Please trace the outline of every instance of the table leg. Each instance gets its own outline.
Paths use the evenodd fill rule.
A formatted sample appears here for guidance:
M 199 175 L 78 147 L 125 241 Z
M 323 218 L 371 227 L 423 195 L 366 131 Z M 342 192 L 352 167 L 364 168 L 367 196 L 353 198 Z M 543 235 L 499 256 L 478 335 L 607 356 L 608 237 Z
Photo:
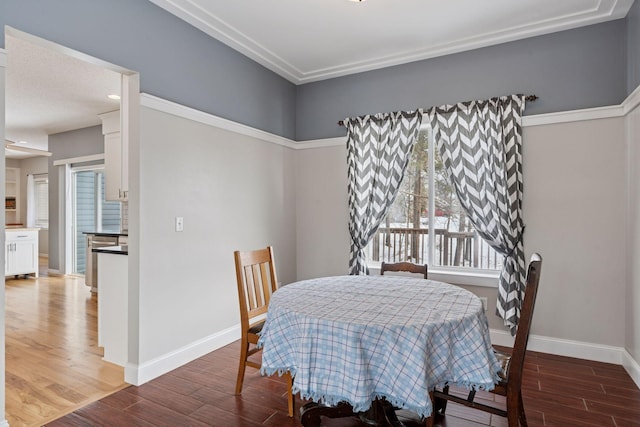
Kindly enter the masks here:
M 335 406 L 330 406 L 314 402 L 306 404 L 300 409 L 300 419 L 303 427 L 320 427 L 320 417 L 325 416 L 331 418 L 340 418 L 344 417 L 355 416 L 352 406 L 346 403 L 341 403 Z
M 384 413 L 384 418 L 388 426 L 393 427 L 404 427 L 404 425 L 397 417 L 394 407 L 390 403 L 385 400 L 380 402 L 378 399 L 379 404 L 382 408 L 382 412 Z
M 314 402 L 309 403 L 303 406 L 300 411 L 301 415 L 301 423 L 303 427 L 319 427 L 321 422 L 320 417 L 323 416 L 330 418 L 334 418 L 353 417 L 358 416 L 363 422 L 380 427 L 404 427 L 404 424 L 396 417 L 395 410 L 391 404 L 385 400 L 381 399 L 376 399 L 372 404 L 372 408 L 365 413 L 357 413 L 353 411 L 353 407 L 346 403 L 341 403 L 335 406 L 330 406 Z

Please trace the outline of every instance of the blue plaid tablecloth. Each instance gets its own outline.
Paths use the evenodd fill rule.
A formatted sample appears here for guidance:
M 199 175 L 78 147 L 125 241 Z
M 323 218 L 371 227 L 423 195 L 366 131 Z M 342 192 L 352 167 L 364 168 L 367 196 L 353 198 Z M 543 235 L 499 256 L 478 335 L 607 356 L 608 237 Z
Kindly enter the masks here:
M 376 397 L 384 397 L 395 406 L 413 411 L 427 417 L 433 411 L 429 391 L 446 383 L 471 388 L 491 390 L 497 381 L 500 365 L 492 351 L 487 320 L 480 300 L 470 292 L 455 286 L 435 281 L 396 276 L 339 276 L 302 281 L 284 286 L 273 294 L 258 346 L 263 346 L 261 373 L 268 375 L 290 371 L 294 376 L 293 392 L 300 392 L 302 398 L 333 405 L 343 401 L 350 403 L 356 411 L 366 411 Z

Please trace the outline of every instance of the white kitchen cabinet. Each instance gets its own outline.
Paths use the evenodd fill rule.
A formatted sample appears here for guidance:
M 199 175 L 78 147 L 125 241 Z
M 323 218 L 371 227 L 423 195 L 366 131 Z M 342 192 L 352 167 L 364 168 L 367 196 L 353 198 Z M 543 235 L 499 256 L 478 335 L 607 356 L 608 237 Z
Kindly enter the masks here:
M 127 364 L 128 352 L 128 256 L 123 254 L 98 252 L 98 263 L 98 345 L 104 348 L 103 360 L 110 362 L 123 367 Z
M 5 224 L 16 224 L 20 222 L 20 168 L 5 167 Z
M 127 160 L 128 148 L 123 146 L 120 127 L 120 110 L 99 115 L 102 121 L 102 132 L 104 136 L 105 172 L 105 199 L 109 201 L 126 201 L 128 194 Z
M 38 275 L 38 229 L 26 228 L 19 228 L 15 229 L 6 229 L 5 257 L 5 276 L 34 274 L 37 279 Z

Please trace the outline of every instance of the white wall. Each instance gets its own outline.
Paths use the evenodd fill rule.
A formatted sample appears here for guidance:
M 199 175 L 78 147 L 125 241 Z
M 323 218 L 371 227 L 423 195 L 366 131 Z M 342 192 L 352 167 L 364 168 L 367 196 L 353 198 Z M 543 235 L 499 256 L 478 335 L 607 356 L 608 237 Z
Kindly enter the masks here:
M 629 176 L 629 212 L 627 236 L 628 249 L 627 254 L 627 285 L 625 295 L 626 328 L 625 349 L 636 362 L 636 366 L 640 364 L 640 107 L 636 107 L 627 117 L 627 133 Z
M 347 148 L 343 145 L 324 148 L 305 149 L 296 152 L 296 186 L 297 240 L 296 245 L 298 257 L 297 270 L 297 279 L 301 280 L 315 277 L 348 274 L 349 247 L 347 183 Z
M 239 324 L 239 312 L 233 252 L 274 245 L 279 282 L 294 282 L 296 275 L 294 182 L 293 152 L 288 148 L 142 106 L 140 120 L 140 151 L 132 154 L 130 170 L 138 170 L 137 176 L 130 179 L 130 232 L 138 233 L 139 279 L 139 344 L 137 361 L 140 366 L 150 364 Z M 174 222 L 176 216 L 184 217 L 184 232 L 174 232 Z M 140 224 L 136 232 L 133 224 Z
M 531 333 L 545 336 L 622 347 L 624 343 L 625 238 L 626 198 L 626 159 L 623 117 L 615 118 L 528 127 L 523 131 L 524 145 L 523 155 L 524 189 L 525 249 L 528 257 L 532 251 L 539 251 L 544 257 L 540 287 Z
M 533 334 L 619 347 L 624 345 L 625 262 L 624 258 L 626 193 L 624 119 L 619 117 L 606 119 L 526 127 L 524 131 L 524 185 L 525 251 L 527 256 L 538 250 L 544 257 L 543 270 L 532 330 Z M 349 248 L 346 201 L 346 150 L 342 147 L 327 147 L 297 152 L 298 260 L 298 278 L 345 273 Z M 506 330 L 499 318 L 494 315 L 497 289 L 492 288 L 467 287 L 478 294 L 489 298 L 490 328 Z

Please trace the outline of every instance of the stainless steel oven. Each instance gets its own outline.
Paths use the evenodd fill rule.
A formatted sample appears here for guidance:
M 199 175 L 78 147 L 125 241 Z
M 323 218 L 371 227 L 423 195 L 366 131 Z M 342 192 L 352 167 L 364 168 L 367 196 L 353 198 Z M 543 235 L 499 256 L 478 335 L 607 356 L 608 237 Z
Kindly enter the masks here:
M 95 248 L 111 246 L 117 246 L 119 243 L 119 237 L 116 235 L 107 236 L 103 235 L 87 234 L 87 245 L 86 262 L 85 281 L 86 285 L 91 287 L 91 292 L 97 292 L 98 288 L 97 263 L 97 254 L 91 250 Z

